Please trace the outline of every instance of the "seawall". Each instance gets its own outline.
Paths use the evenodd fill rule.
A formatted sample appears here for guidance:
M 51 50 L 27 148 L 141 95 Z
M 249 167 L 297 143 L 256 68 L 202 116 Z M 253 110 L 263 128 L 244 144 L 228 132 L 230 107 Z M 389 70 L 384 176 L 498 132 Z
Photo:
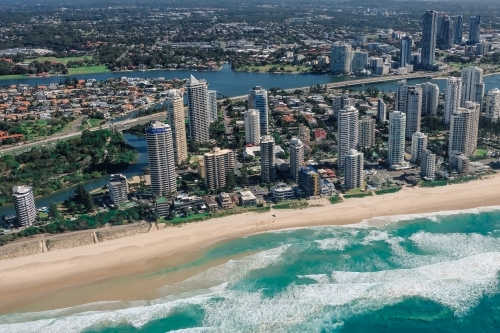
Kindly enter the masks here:
M 134 224 L 128 226 L 124 226 L 105 228 L 89 231 L 63 234 L 55 236 L 48 236 L 35 240 L 28 240 L 16 243 L 4 245 L 0 249 L 0 260 L 5 260 L 47 252 L 60 250 L 98 243 L 126 237 L 149 232 L 151 230 L 157 230 L 156 224 L 144 223 Z

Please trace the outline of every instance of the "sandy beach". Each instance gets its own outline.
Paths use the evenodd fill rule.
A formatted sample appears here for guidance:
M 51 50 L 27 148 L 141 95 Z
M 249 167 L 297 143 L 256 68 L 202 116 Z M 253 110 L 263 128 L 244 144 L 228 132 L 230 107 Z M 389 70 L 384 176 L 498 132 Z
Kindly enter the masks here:
M 142 299 L 161 286 L 180 281 L 206 268 L 202 265 L 196 268 L 180 270 L 166 278 L 156 276 L 151 283 L 137 283 L 129 277 L 180 265 L 198 259 L 207 248 L 219 242 L 263 232 L 288 228 L 351 224 L 375 217 L 408 214 L 428 213 L 500 205 L 500 176 L 490 176 L 484 179 L 463 184 L 432 188 L 403 188 L 399 193 L 355 199 L 347 199 L 342 203 L 331 205 L 326 199 L 309 203 L 316 206 L 301 210 L 276 210 L 262 214 L 250 213 L 162 229 L 130 237 L 66 250 L 44 253 L 0 262 L 0 313 L 9 313 L 28 310 L 33 311 L 71 306 L 102 300 L 125 300 Z M 97 283 L 103 291 L 99 293 L 85 293 L 85 287 Z

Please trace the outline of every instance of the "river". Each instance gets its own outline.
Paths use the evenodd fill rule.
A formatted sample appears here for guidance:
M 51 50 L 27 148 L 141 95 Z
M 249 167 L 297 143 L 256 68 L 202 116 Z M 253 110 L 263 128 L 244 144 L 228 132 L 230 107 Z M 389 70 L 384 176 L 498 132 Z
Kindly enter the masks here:
M 138 153 L 135 163 L 129 165 L 120 172 L 128 177 L 142 174 L 142 168 L 148 165 L 148 157 L 145 137 L 138 135 L 128 133 L 124 133 L 124 138 L 126 142 L 137 149 Z M 51 202 L 60 202 L 65 200 L 73 194 L 76 188 L 76 184 L 63 190 L 44 196 L 35 198 L 35 201 L 37 208 L 42 207 L 48 207 Z M 97 188 L 107 184 L 109 176 L 105 176 L 105 177 L 87 182 L 83 185 L 86 190 L 96 189 Z M 11 204 L 0 207 L 0 216 L 5 215 L 9 216 L 11 215 L 15 215 L 15 211 L 14 206 Z

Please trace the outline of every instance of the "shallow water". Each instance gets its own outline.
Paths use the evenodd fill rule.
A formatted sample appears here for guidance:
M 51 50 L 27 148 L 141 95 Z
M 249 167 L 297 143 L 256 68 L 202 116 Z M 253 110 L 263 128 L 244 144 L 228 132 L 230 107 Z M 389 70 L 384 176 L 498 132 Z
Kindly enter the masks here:
M 0 316 L 0 332 L 262 332 L 418 332 L 487 332 L 498 331 L 500 316 L 500 207 L 454 212 L 378 218 L 348 226 L 294 229 L 262 234 L 227 242 L 208 251 L 199 262 L 204 264 L 208 261 L 250 252 L 254 253 L 208 269 L 197 275 L 174 285 L 167 285 L 158 290 L 159 295 L 166 295 L 153 300 L 126 302 L 100 302 L 60 310 Z M 168 274 L 167 269 L 153 274 Z M 187 268 L 198 263 L 188 263 Z

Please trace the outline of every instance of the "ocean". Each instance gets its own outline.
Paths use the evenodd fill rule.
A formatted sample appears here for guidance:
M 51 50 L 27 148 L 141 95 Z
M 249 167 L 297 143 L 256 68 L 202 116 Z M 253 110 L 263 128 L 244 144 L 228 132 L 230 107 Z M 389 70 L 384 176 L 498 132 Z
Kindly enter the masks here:
M 136 332 L 152 333 L 167 332 L 339 332 L 500 332 L 500 206 L 470 210 L 375 218 L 352 225 L 294 229 L 264 233 L 223 243 L 210 249 L 201 259 L 172 269 L 179 270 L 229 256 L 245 255 L 208 269 L 177 284 L 164 286 L 158 291 L 161 297 L 148 301 L 101 302 L 57 310 L 32 313 L 19 313 L 0 316 L 0 332 L 83 332 L 87 333 Z M 166 274 L 171 268 L 153 274 Z

